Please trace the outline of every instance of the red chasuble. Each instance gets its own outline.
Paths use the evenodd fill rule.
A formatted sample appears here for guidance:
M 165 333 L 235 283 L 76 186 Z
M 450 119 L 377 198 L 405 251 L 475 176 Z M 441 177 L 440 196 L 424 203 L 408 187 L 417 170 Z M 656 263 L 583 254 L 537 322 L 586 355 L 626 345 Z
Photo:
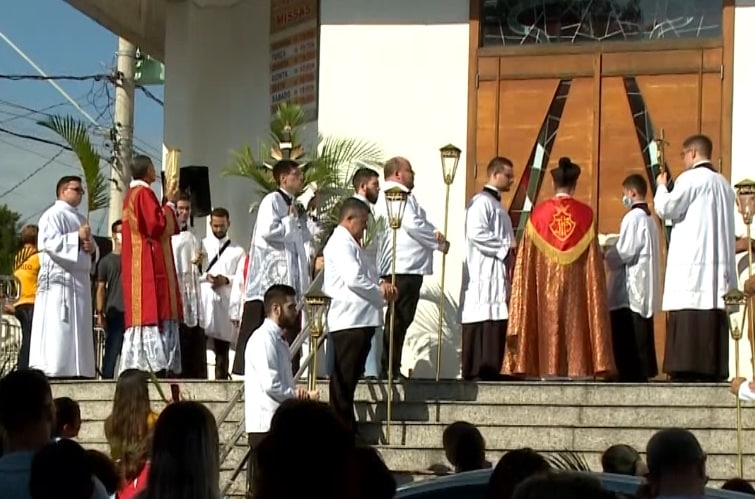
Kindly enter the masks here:
M 519 246 L 512 284 L 506 351 L 501 373 L 509 375 L 535 377 L 579 377 L 610 376 L 615 373 L 610 325 L 606 294 L 606 282 L 602 254 L 595 236 L 593 211 L 589 206 L 571 198 L 556 197 L 543 202 L 534 208 L 528 221 L 525 234 Z
M 138 185 L 131 188 L 127 193 L 124 201 L 122 235 L 122 280 L 126 327 L 143 326 L 160 326 L 163 321 L 169 320 L 180 321 L 182 309 L 171 244 L 171 236 L 178 233 L 178 222 L 175 214 L 169 206 L 161 206 L 155 194 L 149 187 Z

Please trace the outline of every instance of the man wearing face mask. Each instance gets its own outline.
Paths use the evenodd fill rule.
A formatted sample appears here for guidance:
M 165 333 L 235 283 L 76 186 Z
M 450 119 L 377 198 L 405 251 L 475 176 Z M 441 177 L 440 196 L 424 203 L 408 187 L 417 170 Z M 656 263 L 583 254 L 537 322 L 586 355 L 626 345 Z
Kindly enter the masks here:
M 96 282 L 96 316 L 97 326 L 105 329 L 105 347 L 104 356 L 101 368 L 101 374 L 104 379 L 113 379 L 116 365 L 117 358 L 121 351 L 125 326 L 124 317 L 123 292 L 121 278 L 122 220 L 117 220 L 112 224 L 111 229 L 113 244 L 112 252 L 101 259 L 97 267 Z
M 132 160 L 131 171 L 133 179 L 124 200 L 123 223 L 123 260 L 122 273 L 126 328 L 120 362 L 119 373 L 130 368 L 154 372 L 159 375 L 181 374 L 181 356 L 179 338 L 179 324 L 182 314 L 182 308 L 170 238 L 179 231 L 175 205 L 179 194 L 177 188 L 165 193 L 166 202 L 161 205 L 150 185 L 158 179 L 153 163 L 147 156 L 138 155 Z
M 607 250 L 604 255 L 610 274 L 608 285 L 608 303 L 610 312 L 614 355 L 620 382 L 645 382 L 658 374 L 654 337 L 653 315 L 660 311 L 660 250 L 658 226 L 650 211 L 645 197 L 647 193 L 647 182 L 640 174 L 632 174 L 623 181 L 623 203 L 629 210 L 622 220 L 618 242 Z
M 234 330 L 231 320 L 230 305 L 231 293 L 239 264 L 244 259 L 245 251 L 241 246 L 232 243 L 227 233 L 230 226 L 229 213 L 225 208 L 215 208 L 210 215 L 210 226 L 212 233 L 203 239 L 202 244 L 203 252 L 209 260 L 200 281 L 202 312 L 201 324 L 207 337 L 211 338 L 215 359 L 215 380 L 224 380 L 229 378 L 229 352 Z

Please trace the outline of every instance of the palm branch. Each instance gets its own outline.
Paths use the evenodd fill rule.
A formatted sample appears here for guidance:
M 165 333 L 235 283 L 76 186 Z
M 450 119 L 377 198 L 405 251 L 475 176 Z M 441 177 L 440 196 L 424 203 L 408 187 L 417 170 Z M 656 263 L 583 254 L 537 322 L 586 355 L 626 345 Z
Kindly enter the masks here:
M 555 454 L 549 455 L 546 458 L 553 468 L 562 471 L 570 471 L 587 472 L 591 471 L 589 466 L 583 455 L 580 454 L 573 451 L 562 451 Z
M 69 145 L 79 161 L 82 170 L 87 196 L 87 217 L 93 212 L 108 206 L 109 202 L 109 180 L 100 168 L 101 157 L 92 144 L 85 124 L 69 116 L 52 115 L 37 124 L 55 132 Z

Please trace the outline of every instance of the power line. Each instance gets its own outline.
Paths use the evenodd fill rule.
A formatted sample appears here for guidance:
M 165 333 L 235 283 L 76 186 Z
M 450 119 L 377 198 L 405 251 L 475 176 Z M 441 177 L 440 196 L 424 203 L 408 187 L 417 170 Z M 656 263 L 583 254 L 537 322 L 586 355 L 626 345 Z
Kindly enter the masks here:
M 20 74 L 0 74 L 0 79 L 15 81 L 33 80 L 34 81 L 83 81 L 92 80 L 97 81 L 110 79 L 112 77 L 106 74 L 84 75 L 56 75 L 52 76 L 46 75 Z
M 143 92 L 146 96 L 155 102 L 161 105 L 162 106 L 164 106 L 164 102 L 156 96 L 149 90 L 144 86 L 142 85 L 136 85 L 136 88 Z
M 72 151 L 72 147 L 57 142 L 39 137 L 34 136 L 11 131 L 4 128 L 0 126 L 0 132 L 13 136 L 46 144 L 55 146 L 68 151 Z
M 0 194 L 0 200 L 6 196 L 14 191 L 37 174 L 56 161 L 58 157 L 65 151 L 62 147 L 55 155 L 42 165 L 33 171 L 28 175 L 20 181 L 7 190 Z

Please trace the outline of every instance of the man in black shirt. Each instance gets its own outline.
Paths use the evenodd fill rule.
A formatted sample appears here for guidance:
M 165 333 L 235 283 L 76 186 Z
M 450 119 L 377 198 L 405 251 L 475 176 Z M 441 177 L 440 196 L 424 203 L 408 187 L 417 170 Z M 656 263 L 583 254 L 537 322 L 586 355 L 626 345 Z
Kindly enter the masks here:
M 121 351 L 125 327 L 124 316 L 123 293 L 121 279 L 121 254 L 122 220 L 117 220 L 112 224 L 111 229 L 113 241 L 113 251 L 100 260 L 97 268 L 96 309 L 96 316 L 97 326 L 105 328 L 105 350 L 101 369 L 103 378 L 113 380 L 116 368 L 116 362 Z

